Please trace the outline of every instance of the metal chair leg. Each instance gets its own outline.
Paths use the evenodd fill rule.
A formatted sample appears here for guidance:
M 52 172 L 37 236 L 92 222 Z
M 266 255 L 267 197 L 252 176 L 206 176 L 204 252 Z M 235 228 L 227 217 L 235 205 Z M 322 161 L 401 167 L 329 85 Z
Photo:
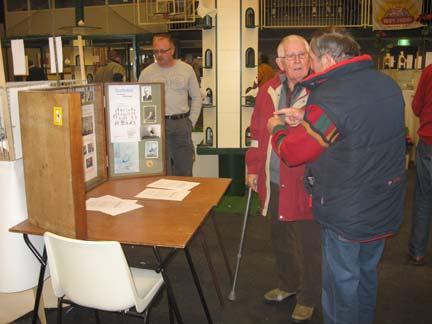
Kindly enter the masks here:
M 150 312 L 150 307 L 149 307 L 144 311 L 143 318 L 144 318 L 144 322 L 145 324 L 149 324 Z
M 95 316 L 96 322 L 97 324 L 101 324 L 100 318 L 99 316 L 99 312 L 96 308 L 94 311 L 95 312 Z
M 62 322 L 62 298 L 58 298 L 57 303 L 57 324 L 61 324 Z

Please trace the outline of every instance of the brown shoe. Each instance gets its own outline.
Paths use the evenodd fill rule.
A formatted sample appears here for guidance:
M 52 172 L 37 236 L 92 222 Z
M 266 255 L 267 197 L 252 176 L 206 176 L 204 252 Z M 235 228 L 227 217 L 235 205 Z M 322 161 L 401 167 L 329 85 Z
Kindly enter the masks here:
M 296 294 L 296 292 L 287 292 L 282 290 L 278 288 L 276 288 L 269 291 L 264 295 L 264 299 L 266 303 L 278 303 L 286 299 L 287 298 Z
M 410 254 L 407 255 L 408 262 L 410 265 L 419 266 L 424 266 L 425 264 L 425 257 L 423 256 L 413 256 Z
M 310 307 L 298 304 L 297 303 L 293 312 L 292 317 L 293 321 L 297 323 L 301 323 L 311 318 L 313 314 L 314 308 L 315 307 Z

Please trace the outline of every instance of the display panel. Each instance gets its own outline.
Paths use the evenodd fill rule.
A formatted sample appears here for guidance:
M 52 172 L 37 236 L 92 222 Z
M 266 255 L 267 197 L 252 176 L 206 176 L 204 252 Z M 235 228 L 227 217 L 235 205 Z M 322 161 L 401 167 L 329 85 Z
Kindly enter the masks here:
M 159 83 L 134 84 L 130 83 L 107 84 L 105 91 L 106 95 L 107 137 L 109 161 L 109 177 L 144 175 L 165 175 L 165 170 L 164 99 L 163 84 Z

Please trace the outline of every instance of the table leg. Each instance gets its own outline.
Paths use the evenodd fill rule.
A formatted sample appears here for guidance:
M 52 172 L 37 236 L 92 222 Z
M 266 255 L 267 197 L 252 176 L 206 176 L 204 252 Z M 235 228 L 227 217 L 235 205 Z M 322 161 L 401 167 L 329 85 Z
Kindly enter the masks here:
M 203 292 L 200 284 L 199 279 L 192 261 L 188 247 L 185 247 L 184 251 L 185 251 L 186 258 L 188 262 L 194 281 L 196 287 L 206 316 L 207 320 L 209 324 L 213 324 L 207 304 L 205 300 Z
M 222 238 L 219 228 L 217 224 L 215 214 L 214 216 L 214 212 L 212 209 L 210 216 L 214 226 L 216 235 L 222 252 L 225 264 L 229 277 L 231 283 L 232 285 L 233 279 L 233 275 L 228 258 L 224 244 Z
M 45 308 L 43 296 L 42 294 L 40 300 L 38 310 L 38 312 L 37 312 L 39 320 L 41 323 L 42 324 L 47 324 L 46 316 L 45 312 Z M 36 296 L 37 288 L 38 287 L 34 287 L 33 290 L 34 296 Z
M 183 324 L 183 323 L 180 312 L 179 311 L 177 303 L 175 299 L 170 281 L 166 272 L 166 270 L 163 266 L 162 267 L 163 263 L 161 256 L 157 247 L 156 246 L 152 248 L 154 249 L 153 250 L 156 258 L 159 265 L 160 272 L 164 280 L 167 292 L 167 297 L 171 305 L 177 320 L 177 324 Z M 170 322 L 171 320 L 171 313 L 170 315 Z
M 217 276 L 214 269 L 210 254 L 208 248 L 204 233 L 202 228 L 199 233 L 199 236 L 201 243 L 207 262 L 212 278 L 213 283 L 221 306 L 225 305 L 224 304 L 224 303 L 219 283 Z
M 43 281 L 46 267 L 47 255 L 45 245 L 43 252 L 42 257 L 29 239 L 27 234 L 23 234 L 24 240 L 26 244 L 41 264 L 41 265 L 38 282 L 36 293 L 32 319 L 32 324 L 37 324 L 39 306 L 43 288 Z

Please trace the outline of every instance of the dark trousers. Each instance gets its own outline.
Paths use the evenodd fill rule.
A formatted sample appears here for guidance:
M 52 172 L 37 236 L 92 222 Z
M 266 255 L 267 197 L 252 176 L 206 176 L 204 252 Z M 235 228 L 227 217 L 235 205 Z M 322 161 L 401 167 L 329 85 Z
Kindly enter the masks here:
M 420 140 L 416 152 L 416 176 L 414 198 L 414 203 L 412 217 L 412 221 L 411 236 L 409 242 L 409 253 L 413 256 L 425 256 L 427 248 L 430 230 L 432 214 L 432 146 Z
M 320 304 L 321 296 L 321 252 L 320 229 L 319 224 L 312 220 L 288 222 L 279 221 L 278 217 L 279 193 L 279 186 L 271 183 L 271 194 L 268 212 L 271 219 L 271 231 L 273 251 L 275 256 L 278 275 L 278 288 L 288 292 L 297 292 L 297 303 L 307 306 L 315 306 Z
M 189 118 L 181 118 L 183 119 L 174 120 L 166 119 L 166 135 L 167 175 L 184 176 L 192 176 L 192 170 L 194 158 L 194 148 L 191 136 L 192 134 L 192 124 Z

